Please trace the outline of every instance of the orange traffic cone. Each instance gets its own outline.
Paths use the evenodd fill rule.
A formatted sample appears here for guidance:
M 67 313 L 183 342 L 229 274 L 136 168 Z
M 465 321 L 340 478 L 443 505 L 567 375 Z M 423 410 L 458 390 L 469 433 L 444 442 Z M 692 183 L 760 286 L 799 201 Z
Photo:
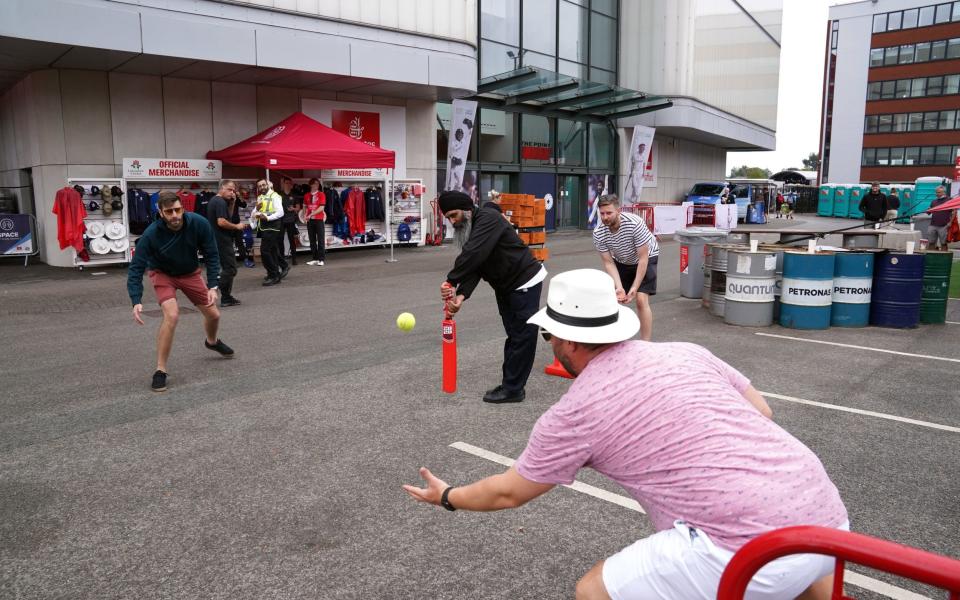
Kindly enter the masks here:
M 559 360 L 555 358 L 552 364 L 546 366 L 544 370 L 545 374 L 571 379 L 576 378 L 569 373 L 559 361 Z

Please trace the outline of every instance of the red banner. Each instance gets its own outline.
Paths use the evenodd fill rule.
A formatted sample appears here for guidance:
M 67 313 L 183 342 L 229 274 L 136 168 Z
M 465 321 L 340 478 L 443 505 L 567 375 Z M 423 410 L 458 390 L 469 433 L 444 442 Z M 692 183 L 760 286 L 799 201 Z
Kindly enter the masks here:
M 689 261 L 689 247 L 683 244 L 680 248 L 680 273 L 687 273 L 688 269 Z
M 339 110 L 332 110 L 332 129 L 375 147 L 380 147 L 380 113 Z
M 551 158 L 551 148 L 548 146 L 538 146 L 524 145 L 521 149 L 522 158 L 526 160 L 534 160 L 549 161 Z

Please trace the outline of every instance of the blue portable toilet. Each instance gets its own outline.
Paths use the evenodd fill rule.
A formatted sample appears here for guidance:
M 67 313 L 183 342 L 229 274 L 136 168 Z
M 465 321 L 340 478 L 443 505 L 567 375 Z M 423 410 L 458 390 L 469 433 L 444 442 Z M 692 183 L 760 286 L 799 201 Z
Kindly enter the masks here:
M 822 184 L 819 188 L 817 211 L 818 216 L 830 217 L 833 216 L 834 200 L 834 191 L 835 185 L 827 183 L 828 184 Z
M 834 190 L 834 196 L 833 217 L 844 218 L 849 216 L 849 199 L 850 188 L 848 184 L 837 184 Z

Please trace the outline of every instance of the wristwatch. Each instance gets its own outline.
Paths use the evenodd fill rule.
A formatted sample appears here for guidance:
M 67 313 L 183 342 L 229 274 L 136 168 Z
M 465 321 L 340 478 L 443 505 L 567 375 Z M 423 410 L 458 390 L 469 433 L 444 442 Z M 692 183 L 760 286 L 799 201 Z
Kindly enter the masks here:
M 449 511 L 455 511 L 456 509 L 449 501 L 448 497 L 449 493 L 455 486 L 449 486 L 442 493 L 440 501 L 440 505 Z

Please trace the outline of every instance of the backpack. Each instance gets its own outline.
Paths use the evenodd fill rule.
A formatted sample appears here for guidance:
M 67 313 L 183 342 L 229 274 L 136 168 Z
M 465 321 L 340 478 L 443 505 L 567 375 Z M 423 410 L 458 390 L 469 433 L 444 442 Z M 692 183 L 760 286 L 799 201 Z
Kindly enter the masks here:
M 397 230 L 397 238 L 399 242 L 407 242 L 411 241 L 412 235 L 411 229 L 407 223 L 400 223 Z

